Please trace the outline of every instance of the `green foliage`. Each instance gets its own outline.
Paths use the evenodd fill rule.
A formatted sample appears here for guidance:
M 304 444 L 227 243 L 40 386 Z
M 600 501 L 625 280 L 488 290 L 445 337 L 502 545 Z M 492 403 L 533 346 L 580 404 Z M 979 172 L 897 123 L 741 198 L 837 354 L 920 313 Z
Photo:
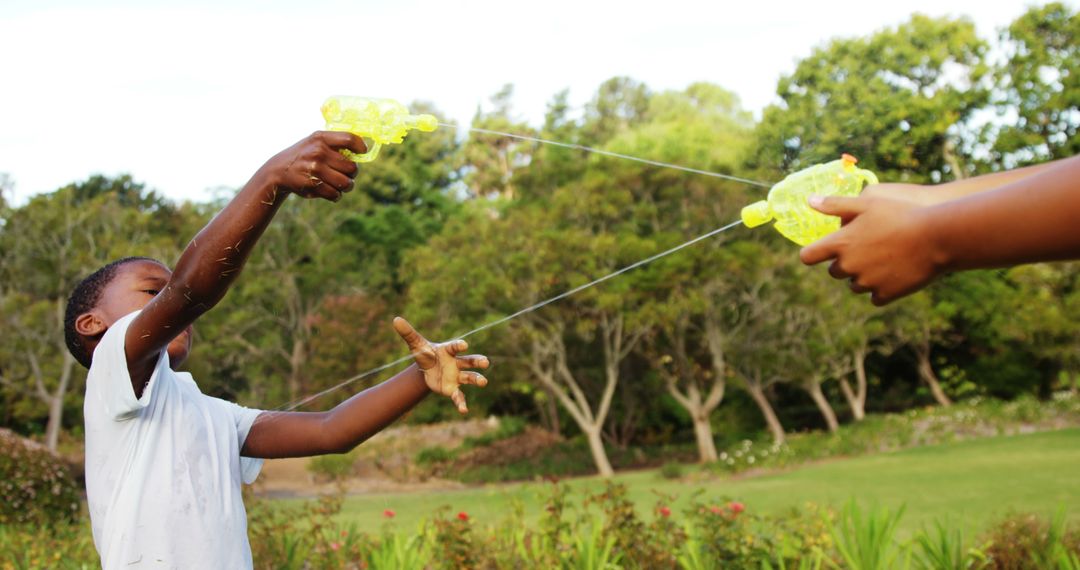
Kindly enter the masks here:
M 985 534 L 984 539 L 987 545 L 984 550 L 990 568 L 998 569 L 1055 568 L 1069 568 L 1080 554 L 1080 530 L 1068 527 L 1063 511 L 1059 511 L 1051 520 L 1045 520 L 1034 514 L 1012 514 L 996 524 Z
M 683 464 L 676 462 L 666 462 L 660 468 L 659 473 L 662 478 L 667 479 L 681 479 L 685 474 L 685 470 Z
M 23 524 L 43 525 L 68 523 L 78 520 L 80 513 L 79 488 L 69 468 L 61 459 L 38 444 L 22 439 L 6 429 L 0 429 L 0 525 Z
M 453 460 L 457 456 L 456 452 L 441 446 L 435 446 L 422 449 L 417 454 L 415 460 L 419 465 L 426 466 L 443 463 Z
M 493 431 L 477 436 L 472 436 L 466 437 L 461 446 L 459 451 L 465 451 L 474 448 L 488 446 L 496 442 L 522 434 L 527 426 L 526 419 L 515 416 L 507 416 L 499 419 L 498 427 Z
M 332 495 L 294 505 L 247 496 L 250 541 L 256 568 L 293 569 L 418 568 L 742 568 L 819 570 L 824 567 L 867 568 L 914 568 L 990 568 L 997 569 L 1056 568 L 1073 570 L 1080 553 L 1080 531 L 1067 525 L 1063 510 L 1051 518 L 1014 514 L 992 524 L 976 550 L 965 545 L 961 533 L 947 521 L 936 521 L 932 529 L 916 531 L 909 541 L 898 541 L 895 530 L 901 514 L 883 509 L 864 509 L 853 501 L 838 515 L 810 505 L 774 516 L 761 516 L 739 502 L 697 494 L 681 514 L 671 511 L 672 496 L 660 495 L 648 521 L 626 499 L 626 488 L 617 484 L 573 502 L 568 487 L 556 484 L 546 490 L 542 517 L 534 524 L 526 524 L 518 507 L 502 520 L 477 521 L 467 513 L 438 509 L 416 530 L 399 529 L 388 521 L 377 536 L 361 532 L 338 518 L 343 497 Z M 88 524 L 0 525 L 0 569 L 61 568 L 90 568 L 98 565 Z
M 401 533 L 388 534 L 372 548 L 368 558 L 369 567 L 373 570 L 390 570 L 394 569 L 409 570 L 422 570 L 428 567 L 431 560 L 431 552 L 427 544 L 419 534 L 407 537 Z
M 353 474 L 356 457 L 356 453 L 350 452 L 351 453 L 320 455 L 312 458 L 307 464 L 307 469 L 314 474 L 335 481 L 341 480 L 347 478 Z
M 468 513 L 460 512 L 453 516 L 447 516 L 445 509 L 430 520 L 433 526 L 431 533 L 433 560 L 438 568 L 451 570 L 478 567 L 478 561 L 485 555 L 476 549 L 473 537 L 473 529 Z
M 914 567 L 929 570 L 966 570 L 986 567 L 987 561 L 986 557 L 979 549 L 967 546 L 963 529 L 938 520 L 934 522 L 933 526 L 928 529 L 924 528 L 915 538 L 915 545 L 913 555 Z
M 783 445 L 769 440 L 744 440 L 721 452 L 718 461 L 710 467 L 721 472 L 737 473 L 751 469 L 783 468 L 832 457 L 850 457 L 898 450 L 915 446 L 934 445 L 963 439 L 1010 433 L 1017 433 L 1034 428 L 1055 429 L 1058 425 L 1080 425 L 1080 398 L 1069 392 L 1061 392 L 1049 402 L 1041 402 L 1029 395 L 1010 402 L 993 399 L 973 398 L 949 408 L 932 407 L 912 410 L 899 414 L 870 415 L 862 422 L 843 426 L 834 434 L 815 432 L 792 434 Z
M 906 567 L 910 561 L 901 558 L 901 548 L 896 542 L 896 534 L 897 524 L 903 513 L 903 507 L 892 514 L 888 508 L 872 508 L 867 512 L 863 512 L 853 500 L 844 508 L 836 519 L 830 521 L 830 530 L 843 563 L 834 567 L 855 570 L 886 570 Z
M 1006 167 L 1020 166 L 1044 160 L 1071 156 L 1080 151 L 1080 143 L 1076 136 L 1080 122 L 1080 14 L 1061 2 L 1051 2 L 1041 6 L 1033 6 L 1009 26 L 1002 38 L 1007 59 L 996 72 L 998 86 L 1003 95 L 1000 106 L 1003 110 L 1015 112 L 1019 115 L 1015 124 L 1006 125 L 997 136 L 994 146 Z
M 758 129 L 756 166 L 774 172 L 792 171 L 837 157 L 842 151 L 856 155 L 885 181 L 940 182 L 967 172 L 958 142 L 974 112 L 988 104 L 988 92 L 981 83 L 990 70 L 984 60 L 988 44 L 977 37 L 971 21 L 915 15 L 907 22 L 865 37 L 836 39 L 801 60 L 792 74 L 781 78 L 776 91 L 784 103 L 766 109 Z
M 56 522 L 48 525 L 26 524 L 0 524 L 0 570 L 37 570 L 43 568 L 54 568 L 86 570 L 100 567 L 100 561 L 94 546 L 89 525 L 84 522 L 74 523 Z

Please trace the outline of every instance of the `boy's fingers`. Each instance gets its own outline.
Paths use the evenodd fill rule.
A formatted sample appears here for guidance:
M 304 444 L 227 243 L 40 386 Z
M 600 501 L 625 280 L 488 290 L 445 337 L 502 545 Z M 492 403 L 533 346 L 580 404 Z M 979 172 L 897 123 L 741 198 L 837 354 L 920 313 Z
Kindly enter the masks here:
M 343 155 L 339 152 L 333 150 L 325 162 L 329 167 L 351 179 L 357 175 L 358 171 L 358 165 L 354 162 Z
M 412 326 L 408 321 L 401 317 L 395 317 L 393 321 L 393 326 L 395 330 L 407 344 L 411 350 L 416 351 L 423 347 L 427 342 Z
M 456 359 L 459 369 L 476 368 L 485 369 L 489 367 L 490 363 L 489 359 L 485 356 L 481 355 L 469 355 L 457 357 Z
M 319 165 L 312 174 L 325 184 L 331 187 L 326 190 L 333 190 L 333 195 L 327 199 L 333 199 L 340 198 L 341 193 L 351 191 L 353 182 L 351 178 L 329 166 L 325 165 Z
M 468 412 L 465 395 L 460 389 L 459 389 L 450 395 L 450 397 L 460 413 L 464 414 Z
M 800 260 L 807 265 L 813 265 L 836 257 L 835 233 L 823 238 L 804 247 L 800 252 Z
M 445 344 L 445 348 L 447 352 L 451 357 L 455 356 L 461 352 L 465 351 L 468 347 L 468 343 L 463 340 L 459 339 L 457 340 L 449 341 Z
M 865 201 L 855 197 L 833 196 L 821 196 L 815 195 L 808 198 L 808 203 L 811 207 L 820 212 L 829 215 L 841 217 L 845 223 L 852 218 L 862 213 L 865 209 Z
M 833 261 L 830 265 L 828 269 L 829 275 L 836 279 L 846 279 L 852 277 L 852 275 L 843 270 L 840 266 L 840 262 L 838 259 Z
M 479 373 L 470 371 L 462 372 L 458 375 L 458 380 L 459 384 L 465 384 L 474 385 L 479 387 L 483 387 L 487 385 L 488 381 L 485 376 Z
M 321 134 L 323 140 L 327 145 L 336 150 L 347 149 L 359 154 L 363 154 L 367 152 L 367 147 L 362 138 L 351 133 L 339 131 L 322 131 Z

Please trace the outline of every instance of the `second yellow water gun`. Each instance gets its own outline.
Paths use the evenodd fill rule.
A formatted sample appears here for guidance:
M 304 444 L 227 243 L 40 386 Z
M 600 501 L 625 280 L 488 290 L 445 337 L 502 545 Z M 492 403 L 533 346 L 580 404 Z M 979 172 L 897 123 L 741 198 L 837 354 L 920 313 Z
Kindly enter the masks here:
M 357 163 L 370 162 L 376 158 L 383 144 L 400 144 L 411 129 L 415 129 L 425 132 L 433 132 L 438 126 L 438 121 L 433 115 L 427 114 L 412 115 L 404 105 L 391 99 L 370 98 L 350 96 L 331 96 L 322 104 L 321 111 L 326 123 L 326 129 L 333 131 L 347 131 L 363 138 L 368 150 L 365 154 L 357 154 L 343 149 L 342 153 Z
M 857 159 L 844 153 L 840 159 L 806 168 L 789 175 L 771 188 L 766 199 L 746 206 L 741 212 L 742 221 L 748 227 L 756 227 L 776 219 L 775 227 L 781 234 L 798 244 L 804 246 L 840 229 L 840 218 L 817 212 L 808 205 L 807 200 L 812 195 L 857 196 L 866 184 L 878 184 L 878 179 L 873 172 L 855 167 Z

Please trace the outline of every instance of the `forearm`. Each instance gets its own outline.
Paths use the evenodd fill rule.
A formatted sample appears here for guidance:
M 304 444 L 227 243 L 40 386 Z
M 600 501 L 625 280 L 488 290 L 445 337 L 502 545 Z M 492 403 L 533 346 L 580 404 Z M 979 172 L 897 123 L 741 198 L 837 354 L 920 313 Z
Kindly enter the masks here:
M 1021 263 L 1065 259 L 1080 256 L 1080 159 L 1074 158 L 1045 165 L 1030 175 L 1021 177 L 999 188 L 928 208 L 927 215 L 931 245 L 939 254 L 942 266 L 948 270 L 998 267 Z
M 270 174 L 260 170 L 241 190 L 190 242 L 177 263 L 170 284 L 177 291 L 173 294 L 183 294 L 192 311 L 201 314 L 219 302 L 240 273 L 256 243 L 289 194 L 280 190 Z
M 974 194 L 996 189 L 1019 182 L 1025 179 L 1061 165 L 1063 161 L 1057 161 L 1032 166 L 978 176 L 933 186 L 923 186 L 920 192 L 921 201 L 925 204 L 932 205 L 963 198 Z
M 242 451 L 245 456 L 267 458 L 296 457 L 347 452 L 389 425 L 424 399 L 430 392 L 419 369 L 414 365 L 386 381 L 357 394 L 329 411 L 320 413 L 264 412 L 252 427 Z
M 420 403 L 431 392 L 426 384 L 419 368 L 414 364 L 392 378 L 355 395 L 328 412 L 325 424 L 325 432 L 331 452 L 344 452 L 352 449 L 389 425 Z

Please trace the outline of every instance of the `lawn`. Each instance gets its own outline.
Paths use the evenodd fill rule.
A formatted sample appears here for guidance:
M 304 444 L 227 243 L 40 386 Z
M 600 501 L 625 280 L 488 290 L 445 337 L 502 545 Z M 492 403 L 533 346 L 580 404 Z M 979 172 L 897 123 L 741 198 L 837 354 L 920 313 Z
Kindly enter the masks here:
M 837 507 L 853 497 L 864 504 L 878 504 L 892 507 L 907 506 L 901 529 L 907 533 L 936 518 L 949 518 L 971 531 L 981 530 L 984 525 L 1011 510 L 1049 514 L 1064 505 L 1075 521 L 1080 515 L 1080 428 L 1060 431 L 976 440 L 865 457 L 828 461 L 782 473 L 739 477 L 710 477 L 691 468 L 684 480 L 664 480 L 656 470 L 621 474 L 615 479 L 627 486 L 641 513 L 650 511 L 661 493 L 679 497 L 670 505 L 676 513 L 688 503 L 688 497 L 700 488 L 707 497 L 730 497 L 758 512 L 777 514 L 807 501 Z M 376 532 L 388 523 L 398 530 L 412 528 L 444 505 L 452 515 L 464 511 L 479 524 L 498 524 L 519 505 L 529 520 L 539 515 L 548 483 L 527 483 L 479 487 L 460 491 L 349 496 L 341 516 L 361 530 Z M 595 477 L 565 481 L 573 491 L 571 504 L 579 504 L 583 494 L 602 488 L 603 482 Z M 391 522 L 381 515 L 388 508 L 397 514 Z

